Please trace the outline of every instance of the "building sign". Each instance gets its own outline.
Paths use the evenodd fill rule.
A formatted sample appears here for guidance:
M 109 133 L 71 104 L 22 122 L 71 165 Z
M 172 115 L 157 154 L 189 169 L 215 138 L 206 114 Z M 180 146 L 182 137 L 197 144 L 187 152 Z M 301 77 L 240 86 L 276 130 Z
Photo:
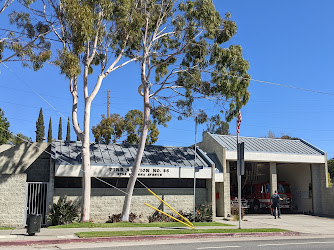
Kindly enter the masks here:
M 194 167 L 182 167 L 144 166 L 140 166 L 138 173 L 138 178 L 194 178 Z M 91 165 L 91 176 L 94 177 L 129 178 L 131 175 L 132 167 L 123 166 L 107 165 Z M 82 177 L 83 173 L 80 165 L 72 166 L 74 165 L 55 165 L 55 176 L 70 177 Z M 211 179 L 211 168 L 205 167 L 196 171 L 196 178 L 205 179 Z
M 179 178 L 179 168 L 177 167 L 170 168 L 164 167 L 140 167 L 138 171 L 138 177 L 141 178 Z M 104 177 L 130 177 L 132 171 L 132 167 L 117 167 L 111 166 L 113 167 L 103 167 L 106 168 L 103 172 L 104 173 Z M 101 173 L 101 170 L 96 166 L 92 166 L 93 174 L 96 173 Z

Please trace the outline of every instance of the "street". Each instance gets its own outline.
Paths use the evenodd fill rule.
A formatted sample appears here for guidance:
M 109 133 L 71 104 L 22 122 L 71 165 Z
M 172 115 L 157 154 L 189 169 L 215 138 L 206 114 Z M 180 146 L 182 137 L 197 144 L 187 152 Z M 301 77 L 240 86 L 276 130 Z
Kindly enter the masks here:
M 10 249 L 36 249 L 43 250 L 66 249 L 76 250 L 83 249 L 120 250 L 124 250 L 128 249 L 135 250 L 167 250 L 174 249 L 190 250 L 231 249 L 283 249 L 295 249 L 293 250 L 302 249 L 334 249 L 334 238 L 311 238 L 301 237 L 289 238 L 291 239 L 273 237 L 272 239 L 266 238 L 267 239 L 259 238 L 255 239 L 249 238 L 230 238 L 222 240 L 220 239 L 196 239 L 198 240 L 191 239 L 174 241 L 172 240 L 168 240 L 145 242 L 116 242 L 94 243 L 68 244 L 60 244 L 49 246 L 10 247 Z M 0 248 L 1 250 L 6 248 Z

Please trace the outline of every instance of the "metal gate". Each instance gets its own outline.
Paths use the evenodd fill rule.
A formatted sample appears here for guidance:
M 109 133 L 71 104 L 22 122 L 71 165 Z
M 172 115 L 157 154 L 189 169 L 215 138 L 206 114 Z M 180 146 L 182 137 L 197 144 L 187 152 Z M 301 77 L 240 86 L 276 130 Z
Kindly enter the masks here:
M 47 220 L 46 217 L 48 210 L 48 183 L 46 182 L 27 182 L 26 185 L 26 201 L 25 220 L 26 223 L 27 219 L 27 215 L 30 214 L 41 214 L 42 224 L 43 225 L 45 225 Z

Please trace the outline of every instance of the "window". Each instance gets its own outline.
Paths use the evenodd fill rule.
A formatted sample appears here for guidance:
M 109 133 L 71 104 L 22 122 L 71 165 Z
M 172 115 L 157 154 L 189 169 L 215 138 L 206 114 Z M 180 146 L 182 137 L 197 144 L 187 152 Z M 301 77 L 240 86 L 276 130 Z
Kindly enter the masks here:
M 143 183 L 150 188 L 193 188 L 193 179 L 168 179 L 170 178 L 160 179 L 147 178 L 145 179 L 138 179 Z M 54 183 L 55 188 L 82 188 L 82 183 L 81 178 L 75 177 L 56 177 L 55 180 L 55 185 Z M 99 178 L 104 181 L 118 188 L 127 188 L 128 179 L 126 178 Z M 112 187 L 108 185 L 95 178 L 91 178 L 91 188 L 109 188 Z M 196 179 L 196 188 L 206 188 L 206 179 Z M 137 181 L 134 188 L 145 188 Z

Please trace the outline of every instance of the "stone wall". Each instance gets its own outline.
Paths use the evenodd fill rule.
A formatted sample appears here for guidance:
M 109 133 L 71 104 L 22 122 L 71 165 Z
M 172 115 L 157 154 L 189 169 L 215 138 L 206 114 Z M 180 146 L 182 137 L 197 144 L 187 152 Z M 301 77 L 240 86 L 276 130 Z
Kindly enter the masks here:
M 108 216 L 121 213 L 123 204 L 124 196 L 121 192 L 113 189 L 96 188 L 92 189 L 91 198 L 91 217 L 94 222 L 105 222 L 108 220 Z M 193 189 L 152 189 L 156 194 L 177 211 L 185 211 L 189 212 L 193 210 Z M 130 212 L 132 212 L 143 217 L 149 216 L 153 214 L 154 210 L 143 204 L 147 203 L 167 213 L 172 213 L 172 211 L 166 206 L 161 203 L 157 198 L 152 195 L 145 189 L 135 189 Z M 70 200 L 76 203 L 80 203 L 82 190 L 78 188 L 74 189 L 55 188 L 53 201 L 57 202 L 60 197 L 67 195 L 67 200 Z M 198 205 L 207 203 L 208 191 L 204 188 L 198 188 L 196 191 L 196 204 Z
M 226 159 L 226 149 L 221 146 L 216 140 L 214 140 L 212 136 L 207 133 L 203 133 L 203 141 L 198 143 L 199 148 L 208 153 L 215 153 L 217 156 L 223 168 L 223 176 L 224 182 L 220 185 L 216 185 L 216 193 L 219 193 L 220 201 L 216 200 L 216 207 L 216 212 L 217 216 L 229 217 L 231 213 L 230 200 L 230 168 L 229 163 Z
M 313 199 L 314 212 L 316 215 L 329 216 L 333 217 L 334 215 L 334 188 L 332 187 L 328 187 L 328 175 L 327 166 L 324 167 L 324 164 L 312 164 L 312 168 L 313 190 Z
M 24 227 L 24 221 L 25 203 L 26 195 L 25 197 L 26 178 L 26 174 L 6 175 L 2 174 L 0 177 L 0 226 L 19 227 Z

